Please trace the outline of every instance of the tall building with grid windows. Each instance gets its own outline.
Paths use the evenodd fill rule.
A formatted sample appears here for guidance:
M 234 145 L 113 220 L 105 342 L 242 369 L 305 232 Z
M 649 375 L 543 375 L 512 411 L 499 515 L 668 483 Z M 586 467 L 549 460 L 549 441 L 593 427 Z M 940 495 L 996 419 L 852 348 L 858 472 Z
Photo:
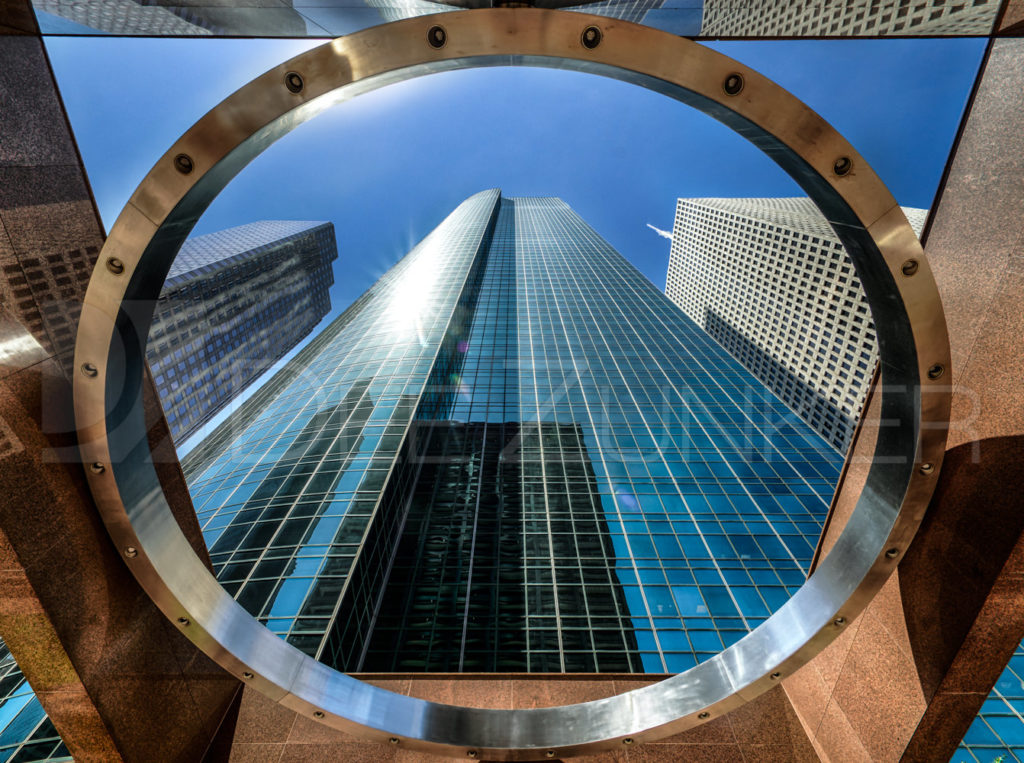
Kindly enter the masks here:
M 704 198 L 678 200 L 665 290 L 668 297 L 701 326 L 839 452 L 846 453 L 860 415 L 878 355 L 876 335 L 863 289 L 843 246 L 818 208 L 808 198 Z M 912 226 L 919 235 L 927 214 L 926 210 L 903 208 Z
M 175 258 L 156 306 L 146 353 L 174 440 L 179 443 L 193 434 L 263 372 L 307 336 L 330 310 L 329 287 L 334 283 L 332 265 L 338 254 L 333 225 L 328 222 L 260 221 L 188 239 Z
M 873 0 L 704 0 L 701 36 L 848 36 L 911 35 L 987 35 L 992 29 L 994 12 L 999 6 L 999 0 L 893 0 L 887 3 Z
M 469 198 L 185 458 L 183 464 L 219 580 L 246 609 L 298 648 L 344 670 L 559 671 L 680 671 L 720 651 L 763 621 L 802 584 L 843 459 L 557 198 L 504 198 L 494 189 Z

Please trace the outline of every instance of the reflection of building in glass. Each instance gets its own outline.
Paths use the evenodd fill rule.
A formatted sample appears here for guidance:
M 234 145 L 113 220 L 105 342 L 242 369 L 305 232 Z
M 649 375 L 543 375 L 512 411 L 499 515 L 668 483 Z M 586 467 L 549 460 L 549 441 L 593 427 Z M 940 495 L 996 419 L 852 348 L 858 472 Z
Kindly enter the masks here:
M 679 671 L 713 655 L 758 625 L 802 584 L 841 464 L 841 458 L 563 203 L 551 198 L 504 198 L 489 190 L 470 198 L 185 458 L 183 464 L 219 579 L 238 600 L 274 631 L 308 653 L 346 670 Z
M 791 0 L 705 0 L 701 34 L 707 36 L 863 36 L 890 35 L 951 35 L 986 34 L 990 32 L 1000 5 L 999 0 L 965 0 L 958 2 L 922 0 L 821 0 L 814 2 L 795 2 Z
M 157 35 L 161 36 L 230 35 L 301 36 L 323 32 L 314 25 L 310 28 L 306 19 L 287 2 L 238 4 L 236 8 L 230 3 L 201 0 L 181 0 L 171 3 L 146 0 L 33 0 L 33 6 L 38 11 L 100 33 L 119 35 Z M 51 26 L 48 19 L 41 19 L 43 27 Z M 83 29 L 73 29 L 74 33 L 82 33 Z M 58 27 L 52 31 L 64 31 Z
M 956 753 L 952 759 L 952 763 L 990 763 L 997 761 L 1008 763 L 1024 760 L 1024 642 L 1018 647 L 984 703 L 980 712 L 966 733 Z
M 36 11 L 50 14 L 99 32 L 123 35 L 210 35 L 211 31 L 176 15 L 171 9 L 156 5 L 149 5 L 131 0 L 93 0 L 86 2 L 71 0 L 32 0 Z
M 147 354 L 174 440 L 181 442 L 224 407 L 230 400 L 307 335 L 330 310 L 329 288 L 333 282 L 332 262 L 338 255 L 332 223 L 288 221 L 260 221 L 186 240 L 172 266 L 155 310 Z
M 603 1 L 567 7 L 566 10 L 598 15 L 639 23 L 643 23 L 648 11 L 659 9 L 664 5 L 665 0 L 601 0 Z
M 365 0 L 366 4 L 377 9 L 383 20 L 387 22 L 396 21 L 417 16 L 429 15 L 449 11 L 462 10 L 458 7 L 430 0 Z
M 665 293 L 841 453 L 847 451 L 877 362 L 877 343 L 870 312 L 861 284 L 836 234 L 811 200 L 804 198 L 680 199 L 677 205 Z M 927 214 L 924 210 L 903 209 L 919 234 Z
M 0 761 L 41 761 L 72 760 L 67 748 L 61 740 L 55 728 L 4 643 L 0 640 Z

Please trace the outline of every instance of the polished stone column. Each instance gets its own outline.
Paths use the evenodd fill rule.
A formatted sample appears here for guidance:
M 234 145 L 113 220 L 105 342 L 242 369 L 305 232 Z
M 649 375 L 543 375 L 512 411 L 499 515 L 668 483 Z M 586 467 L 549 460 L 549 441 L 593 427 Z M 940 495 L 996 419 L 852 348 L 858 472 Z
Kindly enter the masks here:
M 6 0 L 0 6 L 0 496 L 0 633 L 76 760 L 201 760 L 239 684 L 205 657 L 168 622 L 134 580 L 109 539 L 88 490 L 75 445 L 69 377 L 81 300 L 104 235 L 29 3 Z M 165 486 L 176 494 L 182 527 L 200 552 L 206 552 L 169 439 L 162 413 L 150 386 L 148 410 L 151 442 L 160 453 Z
M 1024 633 L 1024 514 L 1020 490 L 1024 482 L 1024 355 L 1021 351 L 1024 322 L 1024 196 L 1020 179 L 1024 173 L 1024 39 L 1005 36 L 994 41 L 924 243 L 944 302 L 951 342 L 953 401 L 948 448 L 936 492 L 920 531 L 892 578 L 868 608 L 834 644 L 783 684 L 822 759 L 836 761 L 948 761 Z M 878 422 L 877 410 L 870 406 L 845 480 L 862 483 Z M 840 501 L 825 536 L 825 549 L 843 526 L 853 505 Z

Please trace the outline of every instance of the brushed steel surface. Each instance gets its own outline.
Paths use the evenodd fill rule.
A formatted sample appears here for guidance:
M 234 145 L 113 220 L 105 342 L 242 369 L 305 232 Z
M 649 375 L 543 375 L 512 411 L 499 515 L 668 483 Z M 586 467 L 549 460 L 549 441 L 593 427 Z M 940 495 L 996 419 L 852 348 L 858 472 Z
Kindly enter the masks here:
M 138 549 L 125 563 L 165 614 L 200 648 L 230 672 L 297 712 L 348 732 L 383 742 L 397 736 L 403 746 L 484 759 L 535 759 L 552 750 L 559 758 L 661 738 L 715 718 L 775 685 L 827 645 L 862 610 L 893 571 L 923 517 L 943 459 L 950 402 L 949 346 L 941 304 L 924 252 L 893 197 L 855 149 L 805 104 L 755 71 L 694 42 L 642 26 L 596 16 L 536 9 L 481 9 L 414 18 L 362 31 L 315 48 L 261 75 L 216 106 L 178 140 L 143 180 L 113 227 L 88 287 L 76 347 L 76 365 L 95 364 L 97 376 L 75 375 L 75 412 L 83 463 L 109 466 L 100 474 L 85 470 L 100 512 L 117 547 Z M 151 309 L 177 250 L 209 203 L 237 172 L 276 139 L 329 106 L 389 83 L 444 70 L 497 65 L 518 65 L 569 68 L 616 78 L 658 91 L 715 117 L 766 152 L 806 190 L 832 223 L 851 256 L 869 299 L 880 342 L 883 418 L 896 423 L 881 429 L 869 478 L 846 530 L 803 587 L 763 625 L 712 659 L 660 683 L 606 699 L 570 706 L 525 710 L 491 710 L 450 706 L 402 696 L 365 684 L 313 660 L 262 627 L 226 593 L 189 548 L 170 511 L 153 468 L 142 415 L 141 381 Z M 604 35 L 594 50 L 581 45 L 582 30 L 597 25 Z M 448 37 L 442 49 L 428 45 L 427 30 L 442 24 Z M 722 83 L 734 72 L 744 77 L 742 92 L 727 96 Z M 300 73 L 304 88 L 293 94 L 284 83 L 287 72 Z M 179 153 L 192 159 L 193 170 L 185 175 L 174 166 Z M 832 170 L 843 156 L 852 160 L 852 169 L 839 177 Z M 125 263 L 120 275 L 101 265 L 112 255 Z M 911 258 L 921 263 L 916 273 L 906 277 L 900 267 Z M 937 363 L 947 372 L 933 382 L 925 372 Z M 916 467 L 925 461 L 936 466 L 926 475 Z

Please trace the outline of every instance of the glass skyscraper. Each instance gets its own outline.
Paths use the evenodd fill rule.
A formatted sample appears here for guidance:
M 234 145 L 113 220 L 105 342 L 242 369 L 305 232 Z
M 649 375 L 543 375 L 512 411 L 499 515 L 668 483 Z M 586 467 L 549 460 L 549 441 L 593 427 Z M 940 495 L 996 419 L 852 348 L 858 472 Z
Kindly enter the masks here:
M 843 459 L 558 198 L 505 198 L 491 189 L 467 200 L 185 458 L 183 464 L 218 577 L 237 600 L 278 635 L 325 662 L 347 671 L 681 671 L 716 653 L 762 622 L 803 583 Z
M 184 466 L 219 579 L 250 612 L 297 646 L 345 670 L 679 671 L 716 652 L 758 624 L 802 583 L 842 459 L 558 199 L 506 199 L 490 190 L 470 198 L 185 459 Z
M 156 307 L 146 353 L 173 438 L 179 443 L 193 434 L 260 375 L 310 333 L 330 309 L 329 288 L 334 283 L 332 261 L 339 256 L 332 222 L 282 221 L 260 221 L 187 239 L 173 262 Z
M 0 761 L 26 763 L 37 761 L 72 760 L 69 752 L 25 678 L 5 644 L 0 641 Z

